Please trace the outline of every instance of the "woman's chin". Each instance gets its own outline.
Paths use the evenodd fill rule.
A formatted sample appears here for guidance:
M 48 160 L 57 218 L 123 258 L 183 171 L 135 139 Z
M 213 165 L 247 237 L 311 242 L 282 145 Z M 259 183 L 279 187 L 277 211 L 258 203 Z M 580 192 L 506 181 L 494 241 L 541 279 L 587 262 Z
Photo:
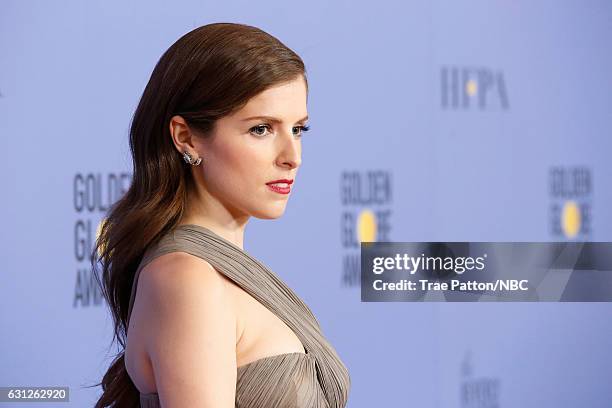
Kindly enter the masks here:
M 262 209 L 252 214 L 255 218 L 262 219 L 276 219 L 282 216 L 285 212 L 286 204 L 281 204 L 283 205 L 271 206 L 267 208 Z

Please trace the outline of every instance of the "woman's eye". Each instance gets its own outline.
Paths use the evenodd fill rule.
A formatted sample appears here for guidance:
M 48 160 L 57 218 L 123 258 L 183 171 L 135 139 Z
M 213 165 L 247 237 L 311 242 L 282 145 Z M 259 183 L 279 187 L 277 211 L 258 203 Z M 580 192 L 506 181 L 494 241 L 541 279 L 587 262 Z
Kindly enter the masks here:
M 265 136 L 266 134 L 266 130 L 271 132 L 271 128 L 269 125 L 265 124 L 262 124 L 255 126 L 250 129 L 249 132 L 257 136 Z M 295 136 L 300 136 L 301 138 L 302 133 L 309 130 L 310 128 L 311 127 L 305 125 L 303 126 L 297 126 L 293 127 L 293 131 Z
M 265 133 L 261 133 L 270 128 L 269 125 L 262 124 L 260 125 L 255 126 L 249 130 L 252 133 L 258 136 L 262 136 L 266 134 Z
M 305 126 L 298 126 L 294 127 L 294 129 L 298 129 L 299 134 L 298 132 L 296 135 L 301 136 L 303 132 L 308 131 L 310 128 L 310 126 L 303 125 Z

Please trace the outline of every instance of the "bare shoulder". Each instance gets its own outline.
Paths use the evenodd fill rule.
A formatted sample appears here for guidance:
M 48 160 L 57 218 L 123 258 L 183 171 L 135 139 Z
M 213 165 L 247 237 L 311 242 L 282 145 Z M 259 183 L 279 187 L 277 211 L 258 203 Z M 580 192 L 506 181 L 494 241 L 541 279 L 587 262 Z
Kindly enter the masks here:
M 206 260 L 188 253 L 176 251 L 159 256 L 146 265 L 141 272 L 139 279 L 142 283 L 137 290 L 150 290 L 155 291 L 160 289 L 165 290 L 184 290 L 188 291 L 193 290 L 193 284 L 198 285 L 205 285 L 201 288 L 197 288 L 197 290 L 205 289 L 210 296 L 212 291 L 221 294 L 231 282 L 228 278 L 218 271 Z M 185 285 L 188 283 L 192 285 Z
M 175 252 L 159 256 L 144 267 L 140 274 L 138 291 L 142 302 L 141 310 L 147 323 L 144 345 L 152 365 L 160 401 L 164 407 L 193 406 L 234 406 L 236 375 L 236 316 L 234 304 L 228 288 L 228 279 L 203 259 L 183 252 Z

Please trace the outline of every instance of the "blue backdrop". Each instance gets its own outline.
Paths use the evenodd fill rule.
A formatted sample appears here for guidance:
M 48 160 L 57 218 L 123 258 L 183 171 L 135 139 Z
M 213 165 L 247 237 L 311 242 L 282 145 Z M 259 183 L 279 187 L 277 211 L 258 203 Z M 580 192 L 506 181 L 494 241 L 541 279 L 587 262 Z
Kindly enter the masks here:
M 3 143 L 0 248 L 0 386 L 69 385 L 72 407 L 92 406 L 100 389 L 84 387 L 100 380 L 110 361 L 111 319 L 89 271 L 87 254 L 106 209 L 129 187 L 131 166 L 128 144 L 128 123 L 158 57 L 181 35 L 200 25 L 221 21 L 249 23 L 270 32 L 302 56 L 308 70 L 310 131 L 303 139 L 303 167 L 285 215 L 276 221 L 252 220 L 247 229 L 244 248 L 282 277 L 313 310 L 352 375 L 349 407 L 609 407 L 612 402 L 612 323 L 609 303 L 360 303 L 358 240 L 401 241 L 612 241 L 611 135 L 612 101 L 612 3 L 604 1 L 394 1 L 362 2 L 313 0 L 308 2 L 194 1 L 4 1 L 0 3 L 0 128 Z

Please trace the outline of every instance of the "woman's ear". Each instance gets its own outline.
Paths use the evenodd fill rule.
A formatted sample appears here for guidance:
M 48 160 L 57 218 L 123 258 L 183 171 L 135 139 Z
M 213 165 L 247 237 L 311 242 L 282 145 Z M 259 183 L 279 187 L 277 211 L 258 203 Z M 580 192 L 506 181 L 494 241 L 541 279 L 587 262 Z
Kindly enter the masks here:
M 174 144 L 178 151 L 182 154 L 186 151 L 193 156 L 199 156 L 193 143 L 193 133 L 184 119 L 184 118 L 179 115 L 174 115 L 169 122 L 169 130 Z

